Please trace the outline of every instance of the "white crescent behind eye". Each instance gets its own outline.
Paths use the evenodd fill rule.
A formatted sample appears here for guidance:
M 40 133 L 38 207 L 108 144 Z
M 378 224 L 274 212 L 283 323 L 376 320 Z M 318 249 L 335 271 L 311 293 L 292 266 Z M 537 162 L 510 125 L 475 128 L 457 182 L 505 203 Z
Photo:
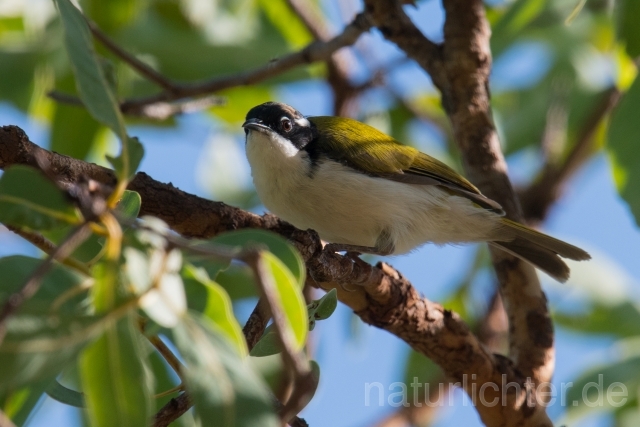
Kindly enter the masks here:
M 295 121 L 299 126 L 304 127 L 309 127 L 310 125 L 310 124 L 309 120 L 303 117 L 303 118 L 296 119 Z

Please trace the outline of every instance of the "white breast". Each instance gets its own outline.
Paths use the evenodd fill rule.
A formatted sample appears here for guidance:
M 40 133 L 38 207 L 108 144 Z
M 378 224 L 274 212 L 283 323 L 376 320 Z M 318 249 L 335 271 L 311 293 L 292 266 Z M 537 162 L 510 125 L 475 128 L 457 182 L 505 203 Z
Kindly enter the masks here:
M 367 176 L 341 164 L 330 160 L 322 161 L 312 172 L 308 155 L 305 151 L 299 151 L 284 138 L 272 139 L 265 134 L 250 130 L 246 148 L 256 190 L 264 205 L 273 213 L 301 229 L 311 228 L 317 231 L 323 240 L 330 242 L 367 246 L 374 246 L 382 231 L 388 233 L 395 244 L 395 253 L 407 252 L 426 242 L 441 244 L 488 240 L 499 224 L 497 215 L 474 205 L 468 199 L 452 195 L 436 186 L 406 184 Z

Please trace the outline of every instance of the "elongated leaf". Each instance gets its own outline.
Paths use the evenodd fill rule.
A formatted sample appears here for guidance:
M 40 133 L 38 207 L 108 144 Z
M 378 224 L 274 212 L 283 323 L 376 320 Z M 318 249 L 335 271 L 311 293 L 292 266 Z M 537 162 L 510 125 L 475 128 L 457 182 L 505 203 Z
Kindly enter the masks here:
M 201 320 L 188 317 L 172 331 L 174 340 L 186 363 L 186 370 L 185 374 L 188 388 L 195 402 L 195 412 L 202 425 L 221 427 L 274 427 L 279 425 L 271 409 L 271 403 L 266 386 L 254 371 L 246 358 L 241 358 L 228 342 Z
M 143 148 L 137 139 L 127 137 L 125 125 L 117 100 L 111 89 L 98 60 L 94 50 L 90 31 L 83 15 L 69 0 L 56 0 L 65 30 L 65 45 L 70 58 L 80 96 L 84 104 L 93 117 L 100 122 L 111 128 L 121 141 L 121 154 L 115 158 L 108 158 L 116 170 L 119 179 L 129 179 L 135 172 L 144 154 Z
M 148 374 L 147 362 L 143 355 L 139 340 L 142 336 L 136 331 L 134 315 L 130 315 L 108 327 L 98 340 L 85 349 L 79 358 L 79 364 L 82 386 L 86 401 L 89 419 L 92 426 L 128 426 L 135 427 L 147 425 L 155 406 L 151 398 L 153 387 L 152 381 Z
M 0 179 L 0 221 L 4 223 L 34 229 L 45 229 L 64 224 L 77 224 L 80 220 L 71 203 L 64 196 L 61 191 L 57 188 L 35 169 L 20 165 L 15 165 L 8 168 Z
M 559 313 L 554 315 L 554 320 L 563 326 L 576 331 L 592 334 L 610 334 L 622 337 L 628 337 L 640 335 L 640 309 L 630 302 L 626 301 L 618 304 L 607 305 L 605 304 L 595 303 L 587 313 L 574 315 Z
M 224 288 L 210 279 L 204 269 L 199 269 L 190 265 L 186 265 L 182 272 L 182 276 L 187 294 L 189 308 L 202 313 L 213 322 L 236 349 L 241 356 L 246 356 L 248 352 L 245 339 L 240 326 L 234 315 L 231 300 Z
M 62 295 L 80 287 L 86 279 L 80 274 L 66 267 L 56 264 L 52 268 L 49 273 L 44 276 L 39 289 L 34 296 L 24 303 L 18 313 L 41 314 L 47 314 L 55 307 L 61 314 L 87 314 L 87 292 L 79 292 L 63 300 L 58 299 Z M 33 258 L 19 255 L 0 258 L 0 275 L 2 282 L 0 289 L 0 304 L 4 304 L 11 295 L 21 289 L 32 272 L 42 263 L 41 259 Z M 52 306 L 55 301 L 57 306 Z
M 640 111 L 640 77 L 636 79 L 614 112 L 610 124 L 608 138 L 608 149 L 613 165 L 615 181 L 620 194 L 630 207 L 636 219 L 636 223 L 640 225 L 640 153 L 637 142 L 640 137 L 640 120 L 638 120 L 638 111 Z
M 274 255 L 266 251 L 262 255 L 266 266 L 275 282 L 280 302 L 280 306 L 285 316 L 287 328 L 283 333 L 287 334 L 291 334 L 294 340 L 294 350 L 300 350 L 304 345 L 308 331 L 308 327 L 307 310 L 301 290 L 293 276 L 282 261 Z
M 78 90 L 84 104 L 92 115 L 100 122 L 111 128 L 121 141 L 126 140 L 126 133 L 123 119 L 116 100 L 110 89 L 97 59 L 93 45 L 91 34 L 83 15 L 69 0 L 56 0 L 65 31 L 65 44 L 74 73 Z
M 640 369 L 640 357 L 636 356 L 613 362 L 606 366 L 602 366 L 592 369 L 580 376 L 577 380 L 573 381 L 573 386 L 566 392 L 566 407 L 570 410 L 604 409 L 619 406 L 623 398 L 634 400 L 637 399 L 640 382 L 640 378 L 637 374 Z M 619 393 L 614 397 L 611 392 Z M 620 391 L 625 394 L 621 397 Z
M 37 381 L 51 382 L 77 355 L 82 348 L 91 340 L 90 326 L 98 322 L 99 318 L 82 316 L 30 315 L 25 314 L 12 317 L 8 323 L 8 332 L 0 348 L 0 394 Z
M 294 276 L 301 288 L 304 284 L 306 270 L 305 265 L 298 251 L 285 239 L 281 236 L 275 233 L 269 231 L 256 229 L 244 229 L 221 234 L 210 240 L 213 242 L 233 246 L 263 245 L 284 263 Z
M 46 391 L 47 395 L 56 400 L 60 402 L 68 405 L 77 407 L 81 408 L 85 407 L 85 402 L 83 394 L 65 387 L 56 380 L 54 380 L 51 384 Z

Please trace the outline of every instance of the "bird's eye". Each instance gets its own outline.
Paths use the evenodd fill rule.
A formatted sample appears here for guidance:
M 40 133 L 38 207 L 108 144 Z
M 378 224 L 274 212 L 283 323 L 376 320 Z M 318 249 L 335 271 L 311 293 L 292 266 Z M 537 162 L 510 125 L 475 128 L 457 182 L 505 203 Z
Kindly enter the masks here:
M 286 117 L 283 117 L 280 121 L 280 126 L 282 130 L 286 132 L 290 132 L 292 130 L 293 126 L 293 125 L 290 119 Z

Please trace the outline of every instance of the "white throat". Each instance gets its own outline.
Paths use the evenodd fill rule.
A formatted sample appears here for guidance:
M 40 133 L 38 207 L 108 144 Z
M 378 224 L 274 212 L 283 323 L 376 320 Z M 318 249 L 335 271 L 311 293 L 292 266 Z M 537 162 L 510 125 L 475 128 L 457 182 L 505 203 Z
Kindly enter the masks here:
M 276 133 L 271 133 L 267 134 L 256 130 L 250 130 L 247 136 L 247 155 L 250 156 L 250 151 L 267 151 L 272 149 L 280 152 L 283 156 L 288 158 L 296 156 L 300 151 L 288 140 Z M 251 158 L 248 159 L 251 163 Z

